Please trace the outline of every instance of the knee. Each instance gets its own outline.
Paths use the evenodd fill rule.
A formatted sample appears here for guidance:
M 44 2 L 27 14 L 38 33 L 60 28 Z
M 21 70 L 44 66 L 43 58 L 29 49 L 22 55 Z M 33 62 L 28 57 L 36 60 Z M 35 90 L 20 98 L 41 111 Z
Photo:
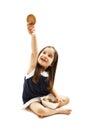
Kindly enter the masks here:
M 70 98 L 68 97 L 66 97 L 66 103 L 67 105 L 70 101 Z

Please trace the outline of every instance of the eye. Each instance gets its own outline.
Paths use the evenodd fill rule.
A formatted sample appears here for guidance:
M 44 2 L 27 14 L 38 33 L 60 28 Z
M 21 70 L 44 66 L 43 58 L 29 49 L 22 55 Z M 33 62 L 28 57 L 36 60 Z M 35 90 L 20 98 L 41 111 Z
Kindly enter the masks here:
M 43 54 L 46 54 L 45 50 L 44 52 L 43 50 Z
M 47 55 L 51 58 L 53 57 L 51 54 Z

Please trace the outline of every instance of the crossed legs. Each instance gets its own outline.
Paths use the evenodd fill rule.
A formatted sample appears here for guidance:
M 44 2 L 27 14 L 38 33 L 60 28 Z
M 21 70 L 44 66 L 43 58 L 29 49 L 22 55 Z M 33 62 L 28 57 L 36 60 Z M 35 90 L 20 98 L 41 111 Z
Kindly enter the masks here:
M 64 114 L 69 115 L 71 113 L 71 109 L 67 109 L 61 108 L 63 106 L 69 103 L 69 98 L 64 96 L 61 96 L 59 97 L 60 103 L 58 107 L 59 108 L 53 109 L 51 109 L 43 106 L 41 103 L 37 102 L 33 102 L 28 108 L 34 113 L 38 116 L 41 117 L 45 117 L 50 116 L 56 114 Z

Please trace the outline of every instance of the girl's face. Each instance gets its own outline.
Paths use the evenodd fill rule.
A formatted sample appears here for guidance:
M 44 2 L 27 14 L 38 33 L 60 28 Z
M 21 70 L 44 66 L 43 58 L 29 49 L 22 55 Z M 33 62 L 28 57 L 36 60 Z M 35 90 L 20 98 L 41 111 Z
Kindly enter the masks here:
M 38 63 L 46 69 L 47 67 L 48 69 L 49 65 L 50 67 L 54 59 L 54 49 L 52 48 L 45 48 L 40 54 L 38 58 Z

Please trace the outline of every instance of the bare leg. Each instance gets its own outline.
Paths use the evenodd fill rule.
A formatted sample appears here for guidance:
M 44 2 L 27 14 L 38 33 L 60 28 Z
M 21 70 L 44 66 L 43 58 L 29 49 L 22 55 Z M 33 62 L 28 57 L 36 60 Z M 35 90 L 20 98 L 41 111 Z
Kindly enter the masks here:
M 41 117 L 45 117 L 50 116 L 56 114 L 64 114 L 68 115 L 72 112 L 71 111 L 70 109 L 66 109 L 60 108 L 52 109 L 45 107 L 38 102 L 33 102 L 35 103 L 32 103 L 29 107 L 30 110 L 38 116 Z
M 60 103 L 58 107 L 61 107 L 68 104 L 70 100 L 68 97 L 64 96 L 59 96 L 59 101 Z

